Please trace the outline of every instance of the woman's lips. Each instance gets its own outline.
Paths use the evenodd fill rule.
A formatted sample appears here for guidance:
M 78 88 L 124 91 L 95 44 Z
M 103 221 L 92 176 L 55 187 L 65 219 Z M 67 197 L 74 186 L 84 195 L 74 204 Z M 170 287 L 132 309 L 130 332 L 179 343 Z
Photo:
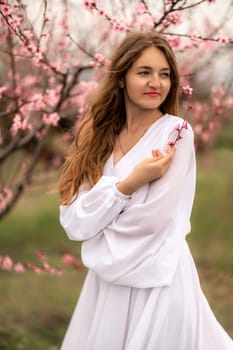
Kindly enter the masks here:
M 146 92 L 145 95 L 153 97 L 157 97 L 160 96 L 160 93 L 156 92 Z

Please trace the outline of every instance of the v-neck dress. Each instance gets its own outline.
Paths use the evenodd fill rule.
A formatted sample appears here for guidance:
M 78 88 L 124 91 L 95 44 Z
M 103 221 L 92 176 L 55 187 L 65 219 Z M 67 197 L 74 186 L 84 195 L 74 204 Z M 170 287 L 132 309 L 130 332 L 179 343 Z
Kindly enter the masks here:
M 128 176 L 140 161 L 151 156 L 152 149 L 158 149 L 164 153 L 169 141 L 173 141 L 177 134 L 177 125 L 183 125 L 183 119 L 166 113 L 155 122 L 129 152 L 114 165 L 112 154 L 106 162 L 102 176 L 93 188 L 88 191 L 82 188 L 73 203 L 67 206 L 60 206 L 60 221 L 70 239 L 82 241 L 81 251 L 83 264 L 89 269 L 79 298 L 60 350 L 233 350 L 233 342 L 215 317 L 201 289 L 198 274 L 186 238 L 191 229 L 190 218 L 195 192 L 196 173 L 195 162 L 194 136 L 191 126 L 182 129 L 181 138 L 176 144 L 175 154 L 167 173 L 159 179 L 143 186 L 131 196 L 126 196 L 117 190 L 116 183 Z

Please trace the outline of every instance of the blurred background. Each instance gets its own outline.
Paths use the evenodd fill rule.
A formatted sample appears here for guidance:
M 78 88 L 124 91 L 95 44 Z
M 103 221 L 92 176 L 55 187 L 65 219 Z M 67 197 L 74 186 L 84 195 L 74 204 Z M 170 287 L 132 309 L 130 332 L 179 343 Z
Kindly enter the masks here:
M 233 337 L 233 234 L 232 210 L 233 206 L 233 112 L 232 78 L 233 52 L 232 25 L 233 5 L 232 1 L 205 0 L 201 1 L 166 0 L 152 1 L 82 1 L 61 0 L 13 1 L 0 1 L 0 216 L 0 295 L 1 299 L 0 320 L 0 349 L 58 350 L 79 295 L 86 272 L 80 261 L 80 242 L 70 242 L 59 224 L 59 199 L 55 189 L 61 165 L 85 107 L 85 101 L 99 83 L 108 66 L 110 49 L 130 30 L 157 30 L 165 35 L 176 53 L 180 71 L 180 102 L 181 116 L 189 120 L 194 129 L 197 159 L 197 189 L 191 221 L 193 230 L 187 237 L 199 274 L 203 290 L 218 320 L 229 334 Z

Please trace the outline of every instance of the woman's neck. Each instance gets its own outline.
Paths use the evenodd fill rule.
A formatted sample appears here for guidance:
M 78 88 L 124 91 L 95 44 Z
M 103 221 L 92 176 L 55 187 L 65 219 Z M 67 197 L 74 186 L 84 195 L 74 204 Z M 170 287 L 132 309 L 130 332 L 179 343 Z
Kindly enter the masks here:
M 143 112 L 138 113 L 130 112 L 127 113 L 125 128 L 127 131 L 127 133 L 133 133 L 139 129 L 143 128 L 147 128 L 163 115 L 162 114 L 159 110 L 152 111 L 154 110 L 146 110 L 143 114 Z

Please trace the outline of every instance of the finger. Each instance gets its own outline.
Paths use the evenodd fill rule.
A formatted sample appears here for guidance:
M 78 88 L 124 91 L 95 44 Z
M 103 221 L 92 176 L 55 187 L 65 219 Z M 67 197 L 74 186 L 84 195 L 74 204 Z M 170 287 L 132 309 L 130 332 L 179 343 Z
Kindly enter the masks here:
M 174 155 L 175 151 L 175 146 L 172 146 L 169 152 L 169 153 L 166 154 L 161 160 L 165 166 L 169 165 Z
M 153 149 L 152 152 L 152 156 L 157 159 L 161 159 L 159 158 L 163 157 L 163 154 L 157 149 Z
M 173 156 L 176 149 L 176 147 L 177 146 L 174 145 L 170 146 L 170 148 L 168 152 L 165 156 L 165 157 L 169 157 L 168 158 Z

